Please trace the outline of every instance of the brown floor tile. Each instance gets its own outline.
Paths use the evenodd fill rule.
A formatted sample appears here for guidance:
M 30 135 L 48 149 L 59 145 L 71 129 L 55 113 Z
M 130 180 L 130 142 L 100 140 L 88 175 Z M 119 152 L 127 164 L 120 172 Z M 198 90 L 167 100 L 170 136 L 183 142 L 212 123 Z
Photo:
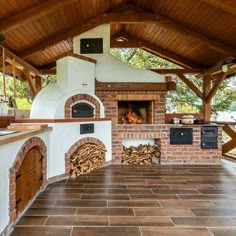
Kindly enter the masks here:
M 54 198 L 54 200 L 42 199 L 36 199 L 32 205 L 31 207 L 52 207 L 54 206 L 56 202 Z
M 74 226 L 73 231 L 71 236 L 76 236 L 80 235 L 87 236 L 142 236 L 138 227 L 97 227 L 75 227 Z
M 236 221 L 232 219 L 234 218 L 228 217 L 171 217 L 172 220 L 175 225 L 175 226 L 190 227 L 212 227 L 229 226 L 236 226 Z
M 184 195 L 180 194 L 177 196 L 181 199 L 186 200 L 228 200 L 226 199 L 231 200 L 236 200 L 236 195 L 232 195 L 228 194 L 230 195 L 222 194 L 199 194 L 194 195 L 188 194 L 190 195 Z
M 141 227 L 142 236 L 212 236 L 210 232 L 206 229 L 200 229 L 202 228 L 197 229 L 185 228 L 180 228 L 158 227 Z
M 74 199 L 79 199 L 81 198 L 81 194 L 77 193 L 42 193 L 37 197 L 38 201 L 39 199 L 44 200 L 42 199 L 47 200 L 45 199 L 50 200 L 57 200 Z
M 85 199 L 89 200 L 87 199 L 103 200 L 129 200 L 130 198 L 128 194 L 124 194 L 120 195 L 116 194 L 89 194 L 91 195 L 87 194 L 82 194 L 81 197 L 81 199 Z
M 170 208 L 188 208 L 207 207 L 216 207 L 209 201 L 195 201 L 179 200 L 171 200 L 167 201 L 161 200 L 160 203 L 163 207 Z
M 213 204 L 217 207 L 226 207 L 224 208 L 231 207 L 236 208 L 236 201 L 235 200 L 229 201 L 231 200 L 224 201 L 220 200 L 218 201 L 212 201 Z
M 122 217 L 111 216 L 110 219 L 110 225 L 113 226 L 173 226 L 173 224 L 169 217 L 147 217 L 143 216 L 137 217 L 128 216 Z
M 160 204 L 156 201 L 140 201 L 136 200 L 118 201 L 109 200 L 108 203 L 108 207 L 160 207 Z
M 209 231 L 215 236 L 235 236 L 236 234 L 236 228 L 230 229 L 232 228 L 226 228 L 222 229 L 218 228 L 212 229 L 210 227 Z
M 178 195 L 170 194 L 161 194 L 145 195 L 136 194 L 134 195 L 130 195 L 131 200 L 137 200 L 144 199 L 148 200 L 146 199 L 162 200 L 176 200 L 180 199 L 176 196 Z
M 118 189 L 122 188 L 120 189 L 125 189 L 127 188 L 126 184 L 109 184 L 111 185 L 105 184 L 85 184 L 85 188 L 97 188 L 95 189 L 100 188 L 114 188 Z
M 14 232 L 10 235 L 13 236 L 56 236 L 69 236 L 71 235 L 72 227 L 44 227 L 46 226 L 41 227 L 35 226 L 37 227 L 27 227 L 17 226 L 14 230 Z
M 23 216 L 17 224 L 18 225 L 44 225 L 48 217 L 46 216 Z
M 108 217 L 104 216 L 50 216 L 47 221 L 46 224 L 46 225 L 64 226 L 108 226 L 109 222 L 108 221 Z
M 91 200 L 57 200 L 55 206 L 58 207 L 106 207 L 107 205 L 107 201 L 102 201 L 104 200 L 99 201 Z
M 195 215 L 191 212 L 192 211 L 188 209 L 184 209 L 174 208 L 172 209 L 168 208 L 135 208 L 133 209 L 136 216 L 193 216 Z
M 40 216 L 57 215 L 75 215 L 77 208 L 58 208 L 55 207 L 51 208 L 31 208 L 26 211 L 25 215 L 28 216 Z
M 128 187 L 126 188 L 131 189 L 136 188 L 140 189 L 147 188 L 155 188 L 164 189 L 168 189 L 170 188 L 168 184 L 147 184 L 139 185 L 141 184 L 137 185 L 134 185 L 130 184 L 126 186 Z
M 105 215 L 110 216 L 114 215 L 119 216 L 134 216 L 134 212 L 133 212 L 132 208 L 78 208 L 77 213 L 77 215 L 101 215 L 101 216 Z
M 200 193 L 196 190 L 180 189 L 153 189 L 152 192 L 153 190 L 154 194 L 198 194 Z
M 212 208 L 208 209 L 204 208 L 206 209 L 192 209 L 192 213 L 193 212 L 195 216 L 236 216 L 236 208 L 232 209 L 233 208 Z

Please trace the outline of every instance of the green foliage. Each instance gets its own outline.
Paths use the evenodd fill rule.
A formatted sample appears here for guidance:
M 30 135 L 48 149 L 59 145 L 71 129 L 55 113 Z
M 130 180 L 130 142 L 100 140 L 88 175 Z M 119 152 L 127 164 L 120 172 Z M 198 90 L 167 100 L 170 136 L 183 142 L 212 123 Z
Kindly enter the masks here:
M 18 78 L 16 81 L 16 91 L 15 98 L 17 106 L 17 109 L 29 110 L 33 101 L 34 98 L 29 87 L 28 83 L 24 81 L 20 81 Z M 11 76 L 6 75 L 6 94 L 8 98 L 11 97 L 13 98 L 14 96 L 14 87 L 13 80 Z M 43 82 L 43 87 L 44 87 L 51 83 L 55 83 L 56 81 L 56 76 L 52 75 L 49 75 Z M 0 90 L 0 93 L 3 97 L 3 78 L 1 73 L 0 76 L 0 88 L 2 88 L 2 90 Z
M 181 113 L 194 112 L 202 112 L 202 100 L 187 86 L 177 77 L 173 79 L 177 85 L 177 90 L 175 91 L 168 92 L 167 97 L 167 106 L 166 108 L 168 112 L 173 112 L 173 111 Z M 147 52 L 140 49 L 111 49 L 111 54 L 121 60 L 125 63 L 135 67 L 144 69 L 173 68 L 182 68 L 174 64 L 163 59 L 157 57 Z M 230 108 L 234 108 L 236 111 L 236 103 L 233 102 L 236 100 L 236 78 L 230 78 L 232 79 L 225 80 L 215 95 L 212 100 L 212 114 L 216 114 L 217 112 L 230 110 Z M 198 87 L 201 92 L 202 90 L 202 80 L 198 79 L 194 76 L 188 76 L 188 79 L 192 81 L 196 87 Z M 231 105 L 234 104 L 234 106 Z

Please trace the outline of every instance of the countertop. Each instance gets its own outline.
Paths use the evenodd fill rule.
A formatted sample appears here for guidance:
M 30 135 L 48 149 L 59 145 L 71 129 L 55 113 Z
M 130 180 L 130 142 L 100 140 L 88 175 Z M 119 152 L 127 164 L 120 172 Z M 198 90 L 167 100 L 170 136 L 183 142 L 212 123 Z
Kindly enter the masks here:
M 31 137 L 38 134 L 45 132 L 52 131 L 52 127 L 48 127 L 46 128 L 36 129 L 32 129 L 26 130 L 28 129 L 20 130 L 13 130 L 15 131 L 14 133 L 0 136 L 0 146 L 13 142 L 26 138 Z M 0 131 L 14 131 L 12 130 L 4 129 L 0 129 Z

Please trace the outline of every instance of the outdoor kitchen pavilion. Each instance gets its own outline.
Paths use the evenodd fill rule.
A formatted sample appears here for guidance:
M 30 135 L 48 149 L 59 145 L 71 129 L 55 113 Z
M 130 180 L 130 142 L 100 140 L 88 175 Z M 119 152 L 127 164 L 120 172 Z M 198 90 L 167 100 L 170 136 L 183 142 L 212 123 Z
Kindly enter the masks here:
M 41 90 L 42 74 L 56 74 L 56 61 L 68 55 L 78 57 L 73 51 L 73 38 L 103 24 L 110 24 L 110 33 L 111 47 L 122 48 L 141 48 L 181 66 L 182 69 L 152 69 L 159 74 L 175 74 L 189 86 L 203 101 L 203 115 L 205 122 L 210 122 L 211 100 L 223 81 L 236 72 L 236 5 L 234 0 L 223 1 L 217 0 L 158 0 L 114 0 L 110 1 L 100 0 L 72 0 L 62 1 L 50 0 L 46 1 L 38 0 L 17 1 L 9 0 L 0 2 L 0 20 L 1 60 L 0 65 L 3 75 L 9 74 L 28 82 L 34 96 Z M 63 189 L 58 188 L 57 184 L 46 190 L 46 195 L 42 194 L 36 201 L 36 205 L 56 206 L 55 210 L 49 208 L 49 213 L 34 213 L 35 205 L 22 220 L 13 235 L 36 235 L 32 226 L 29 230 L 26 226 L 41 225 L 35 229 L 44 234 L 45 230 L 53 235 L 61 233 L 65 235 L 76 235 L 81 232 L 86 235 L 91 232 L 112 235 L 112 231 L 120 235 L 119 228 L 110 228 L 105 226 L 121 226 L 122 234 L 133 235 L 148 235 L 162 232 L 166 230 L 175 235 L 193 234 L 200 235 L 206 235 L 235 234 L 235 213 L 228 210 L 234 203 L 234 189 L 226 187 L 228 183 L 234 184 L 235 176 L 230 169 L 210 166 L 186 168 L 182 167 L 175 168 L 161 167 L 160 173 L 154 169 L 143 169 L 128 167 L 127 172 L 115 166 L 110 166 L 103 174 L 99 171 L 94 175 L 97 181 L 103 182 L 102 175 L 107 185 L 102 187 L 93 179 L 93 174 L 81 185 L 83 178 L 76 180 L 77 186 L 68 185 Z M 0 231 L 4 236 L 16 218 L 15 211 L 16 203 L 10 204 L 18 199 L 13 198 L 16 179 L 20 178 L 16 172 L 22 161 L 22 153 L 34 144 L 40 150 L 42 162 L 43 174 L 40 179 L 45 187 L 48 183 L 46 173 L 52 178 L 57 176 L 52 174 L 52 162 L 47 167 L 46 160 L 51 155 L 47 151 L 47 137 L 42 134 L 37 137 L 29 139 L 18 154 L 11 171 L 11 179 L 9 188 L 4 188 L 7 193 L 10 188 L 9 206 L 1 205 L 3 217 L 0 223 Z M 94 110 L 94 120 L 99 115 L 99 124 L 108 122 L 103 116 L 103 108 L 97 99 L 88 97 L 91 106 Z M 95 217 L 96 209 L 85 212 L 80 207 L 86 205 L 101 209 L 106 206 L 108 200 L 107 217 Z M 223 146 L 224 153 L 236 146 L 234 131 L 228 125 L 223 128 L 232 138 L 231 142 Z M 197 79 L 202 79 L 204 83 L 202 91 L 189 81 L 185 74 L 195 74 Z M 94 138 L 87 140 L 103 147 L 109 146 L 99 135 Z M 99 229 L 95 228 L 76 228 L 72 229 L 71 225 L 82 226 L 91 225 L 92 217 L 96 222 L 93 226 L 104 226 Z M 178 179 L 179 184 L 186 183 L 188 190 L 172 182 L 171 175 L 175 178 L 181 177 L 180 171 L 186 178 Z M 65 201 L 57 197 L 56 202 L 50 202 L 50 196 L 55 196 L 59 192 L 66 193 Z M 97 89 L 111 91 L 107 84 L 96 81 Z M 219 199 L 224 200 L 225 208 L 221 213 L 210 207 L 223 204 Z M 134 226 L 129 229 L 119 222 L 119 215 L 128 217 L 125 226 Z M 60 210 L 66 206 L 64 210 L 74 222 L 69 222 L 67 217 L 61 217 Z M 132 178 L 138 179 L 147 185 L 134 186 Z M 122 89 L 126 84 L 122 82 L 110 85 L 116 86 L 117 91 Z M 96 65 L 96 60 L 88 58 L 80 55 L 80 60 L 88 60 Z M 66 154 L 78 149 L 75 142 Z M 70 105 L 78 96 L 74 95 L 67 101 Z M 213 178 L 205 178 L 209 173 L 208 169 L 212 169 Z M 102 189 L 92 189 L 91 181 Z M 176 213 L 175 206 L 186 206 Z M 147 107 L 151 107 L 153 100 L 149 99 Z M 3 152 L 6 157 L 14 150 Z M 142 205 L 143 198 L 149 199 L 146 204 Z M 150 212 L 148 207 L 156 207 L 154 212 Z M 63 225 L 67 222 L 65 228 L 51 227 Z M 82 139 L 78 144 L 83 145 L 86 140 Z M 127 186 L 122 185 L 119 181 L 126 181 Z M 90 199 L 106 199 L 97 202 Z M 120 210 L 116 207 L 126 207 L 132 207 Z M 5 214 L 9 207 L 9 219 Z M 212 211 L 216 217 L 208 217 Z M 163 211 L 157 211 L 160 206 L 164 207 Z M 126 202 L 130 197 L 136 201 Z M 75 197 L 88 200 L 73 200 Z M 6 203 L 5 194 L 1 202 Z M 42 200 L 48 193 L 47 201 Z M 140 207 L 145 206 L 146 214 Z M 67 208 L 71 203 L 75 208 Z M 121 100 L 121 106 L 126 109 L 127 105 L 123 105 Z M 157 226 L 153 228 L 145 227 L 150 225 Z M 230 198 L 232 205 L 226 203 Z M 207 207 L 208 213 L 201 209 Z M 145 87 L 150 88 L 150 84 L 146 83 Z M 219 227 L 211 230 L 212 225 Z M 164 132 L 166 126 L 159 129 Z M 146 132 L 140 127 L 140 133 Z M 184 201 L 191 198 L 196 201 Z M 185 209 L 193 207 L 198 210 Z M 179 227 L 190 227 L 188 230 Z M 165 199 L 161 203 L 157 199 Z M 93 192 L 100 193 L 97 197 Z M 3 91 L 4 95 L 6 90 L 4 85 Z M 2 167 L 9 169 L 3 163 Z M 168 213 L 166 208 L 172 208 Z M 76 190 L 68 191 L 71 187 Z M 49 221 L 45 222 L 48 214 Z M 57 214 L 54 218 L 49 215 Z M 222 183 L 226 185 L 222 190 Z M 188 179 L 189 174 L 193 179 Z M 73 184 L 72 180 L 67 184 Z M 7 171 L 3 170 L 4 176 Z M 197 201 L 203 199 L 208 201 Z M 139 228 L 135 226 L 145 226 Z

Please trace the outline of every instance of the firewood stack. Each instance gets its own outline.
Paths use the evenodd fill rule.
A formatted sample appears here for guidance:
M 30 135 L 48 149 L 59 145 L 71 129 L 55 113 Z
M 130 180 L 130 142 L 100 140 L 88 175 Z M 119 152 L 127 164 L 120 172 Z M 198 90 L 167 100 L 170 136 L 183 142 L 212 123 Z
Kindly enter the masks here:
M 90 172 L 100 167 L 105 161 L 105 153 L 106 151 L 102 145 L 98 145 L 93 143 L 87 143 L 82 145 L 72 154 L 70 158 L 71 166 L 71 177 L 73 178 Z
M 131 146 L 127 148 L 128 147 L 123 146 L 122 159 L 122 164 L 150 164 L 153 162 L 157 163 L 157 161 L 153 159 L 159 159 L 161 154 L 159 146 L 155 145 L 149 145 L 151 144 L 143 145 L 141 144 L 137 147 Z

